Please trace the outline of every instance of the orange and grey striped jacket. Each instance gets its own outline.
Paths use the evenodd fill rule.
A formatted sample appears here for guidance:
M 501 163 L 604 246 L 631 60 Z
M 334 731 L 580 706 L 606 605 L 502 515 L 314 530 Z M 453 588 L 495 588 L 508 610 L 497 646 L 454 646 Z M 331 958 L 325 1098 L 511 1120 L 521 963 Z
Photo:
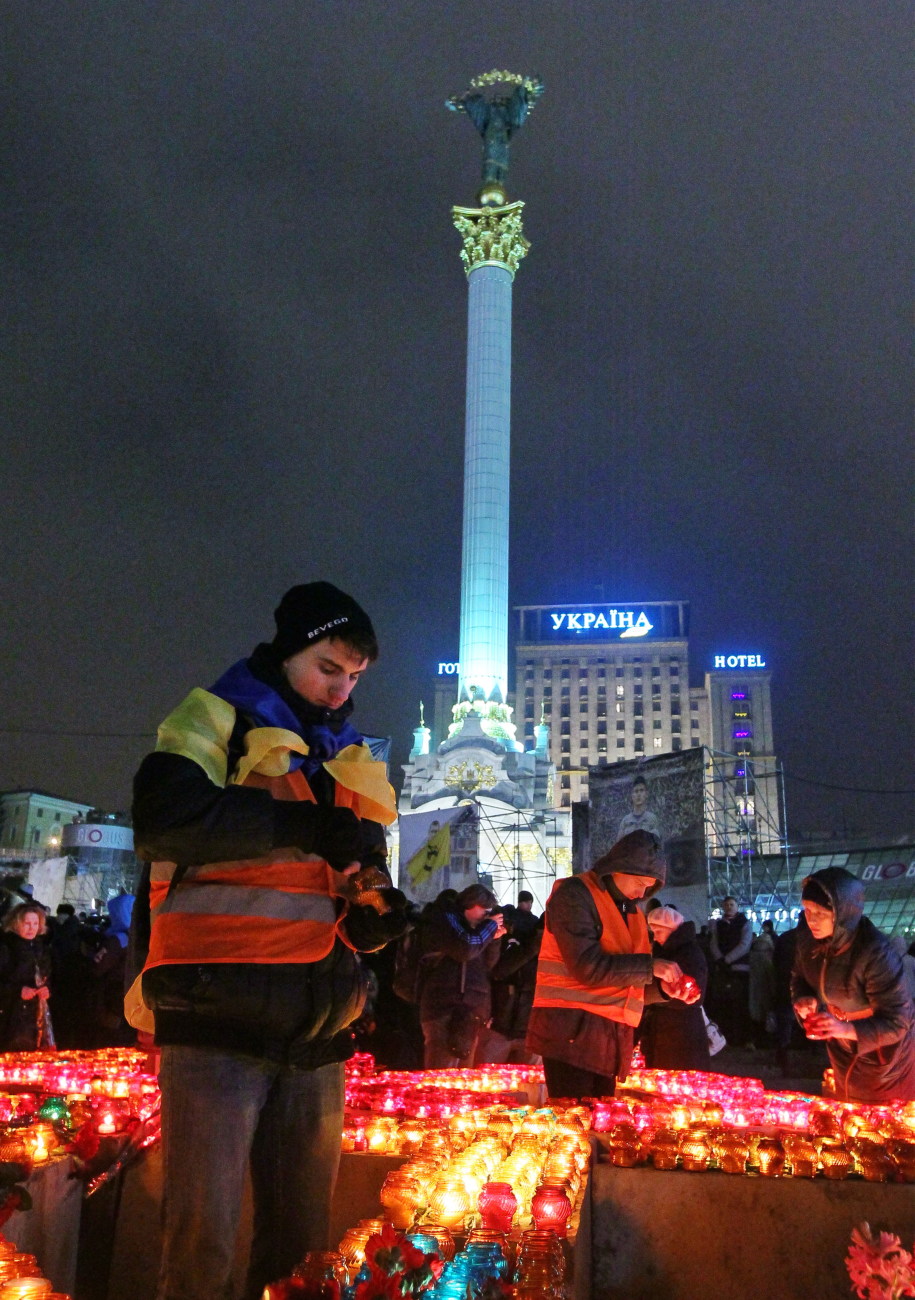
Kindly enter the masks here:
M 145 969 L 164 964 L 239 962 L 276 963 L 318 961 L 329 953 L 336 937 L 351 946 L 339 923 L 345 913 L 345 879 L 318 856 L 285 847 L 255 859 L 209 863 L 183 869 L 176 880 L 177 865 L 171 862 L 153 862 L 150 874 L 150 947 Z M 274 798 L 289 798 L 288 787 L 306 780 L 299 771 L 286 776 L 255 782 L 271 789 Z
M 336 937 L 352 948 L 341 923 L 346 912 L 347 881 L 322 858 L 291 847 L 277 848 L 261 857 L 178 867 L 174 862 L 152 862 L 150 874 L 150 943 L 144 970 L 165 965 L 209 963 L 314 963 L 329 955 Z M 224 745 L 234 719 L 234 709 L 206 692 L 195 691 L 160 728 L 158 749 L 194 758 L 216 783 L 226 783 Z M 301 739 L 274 727 L 248 732 L 245 755 L 229 782 L 268 789 L 274 799 L 316 801 L 302 769 L 287 770 L 290 749 L 307 749 Z M 381 764 L 372 761 L 366 746 L 353 746 L 325 765 L 335 779 L 335 804 L 352 810 L 358 817 L 390 822 L 395 815 Z
M 538 963 L 534 1007 L 577 1009 L 632 1026 L 638 1025 L 644 1005 L 645 987 L 612 983 L 593 985 L 584 984 L 566 966 L 558 942 L 549 927 L 549 908 Z M 577 877 L 588 888 L 601 923 L 601 947 L 609 954 L 650 954 L 651 944 L 645 919 L 640 911 L 631 912 L 624 918 L 615 902 L 592 870 Z M 565 882 L 559 881 L 553 887 L 554 891 Z

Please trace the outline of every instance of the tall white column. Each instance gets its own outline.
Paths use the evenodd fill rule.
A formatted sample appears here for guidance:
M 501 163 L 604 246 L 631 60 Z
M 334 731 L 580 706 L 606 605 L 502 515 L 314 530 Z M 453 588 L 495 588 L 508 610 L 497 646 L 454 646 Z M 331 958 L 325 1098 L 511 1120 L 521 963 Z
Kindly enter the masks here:
M 461 671 L 459 700 L 474 699 L 503 703 L 507 692 L 511 341 L 512 283 L 515 270 L 528 248 L 521 226 L 522 202 L 486 209 L 454 208 L 454 221 L 463 238 L 462 257 L 469 279 L 465 459 L 460 644 Z
M 511 343 L 512 275 L 506 267 L 492 264 L 476 267 L 469 276 L 467 373 L 460 647 L 461 680 L 460 698 L 482 692 L 483 699 L 506 699 L 507 683 Z

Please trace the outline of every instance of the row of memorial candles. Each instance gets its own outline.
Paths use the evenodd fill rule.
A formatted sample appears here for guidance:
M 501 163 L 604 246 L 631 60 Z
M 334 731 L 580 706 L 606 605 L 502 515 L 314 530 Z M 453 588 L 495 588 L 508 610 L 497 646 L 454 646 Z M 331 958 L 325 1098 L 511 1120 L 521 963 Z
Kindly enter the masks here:
M 0 1235 L 0 1300 L 27 1300 L 31 1297 L 40 1297 L 44 1300 L 71 1300 L 66 1294 L 54 1291 L 51 1281 L 43 1276 L 34 1255 L 20 1251 L 16 1245 Z
M 752 1131 L 745 1168 L 756 1169 L 761 1134 L 784 1144 L 791 1135 L 808 1138 L 816 1146 L 818 1169 L 830 1177 L 855 1170 L 866 1177 L 910 1178 L 915 1156 L 915 1105 L 894 1108 L 846 1103 L 794 1093 L 767 1092 L 759 1080 L 696 1072 L 639 1070 L 631 1072 L 615 1099 L 589 1099 L 587 1106 L 576 1108 L 584 1126 L 601 1134 L 618 1164 L 649 1160 L 657 1167 L 703 1168 L 702 1143 L 709 1145 L 704 1167 L 740 1168 L 742 1147 L 735 1136 Z M 0 1158 L 41 1163 L 62 1143 L 62 1131 L 88 1124 L 101 1136 L 116 1136 L 155 1113 L 160 1103 L 155 1077 L 142 1072 L 146 1057 L 133 1049 L 105 1049 L 97 1052 L 19 1053 L 0 1055 Z M 458 1133 L 498 1106 L 507 1111 L 524 1096 L 537 1096 L 542 1089 L 542 1071 L 528 1066 L 488 1066 L 465 1070 L 374 1073 L 374 1058 L 361 1053 L 347 1066 L 347 1121 L 343 1136 L 343 1149 L 410 1154 L 426 1129 L 454 1119 Z M 769 1165 L 780 1172 L 810 1171 L 809 1144 L 792 1142 L 798 1160 L 787 1159 L 781 1168 L 777 1148 Z M 687 1131 L 694 1145 L 686 1154 L 679 1148 Z M 678 1157 L 671 1161 L 675 1137 Z M 724 1150 L 733 1146 L 733 1160 Z

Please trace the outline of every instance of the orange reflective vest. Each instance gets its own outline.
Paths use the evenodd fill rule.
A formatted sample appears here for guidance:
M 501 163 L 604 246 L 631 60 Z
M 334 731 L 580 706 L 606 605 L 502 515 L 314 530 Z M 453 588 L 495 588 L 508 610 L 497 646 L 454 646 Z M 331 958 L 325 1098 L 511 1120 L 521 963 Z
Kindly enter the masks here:
M 149 954 L 144 969 L 167 964 L 227 963 L 313 963 L 330 953 L 337 936 L 351 947 L 339 926 L 347 909 L 343 898 L 346 880 L 318 856 L 283 847 L 259 858 L 203 864 L 186 868 L 173 886 L 176 863 L 152 862 L 150 897 L 151 928 Z M 316 801 L 301 769 L 275 777 L 266 777 L 250 771 L 243 783 L 269 789 L 275 799 Z M 335 791 L 337 805 L 350 807 L 359 816 L 363 816 L 359 795 L 338 785 Z
M 585 985 L 567 968 L 555 937 L 549 927 L 549 906 L 538 963 L 534 1007 L 578 1009 L 633 1026 L 639 1025 L 644 1004 L 644 986 L 621 985 L 610 982 L 598 985 Z M 601 924 L 600 947 L 609 954 L 638 953 L 650 954 L 651 946 L 646 921 L 641 911 L 629 912 L 625 920 L 613 899 L 592 870 L 577 877 L 588 887 Z M 565 883 L 559 880 L 553 887 L 553 892 Z

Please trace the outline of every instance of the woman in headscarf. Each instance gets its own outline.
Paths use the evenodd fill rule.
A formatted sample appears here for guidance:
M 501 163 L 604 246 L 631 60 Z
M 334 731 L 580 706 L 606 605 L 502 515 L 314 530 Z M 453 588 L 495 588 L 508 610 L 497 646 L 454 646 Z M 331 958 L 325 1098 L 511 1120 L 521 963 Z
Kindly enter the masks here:
M 641 1025 L 640 1042 L 647 1068 L 709 1071 L 711 1067 L 707 1034 L 701 1008 L 707 987 L 708 971 L 706 959 L 698 942 L 694 923 L 687 921 L 678 910 L 670 906 L 662 905 L 650 911 L 645 917 L 653 939 L 652 955 L 677 963 L 684 974 L 695 980 L 701 991 L 701 999 L 692 1004 L 673 998 L 646 1006 Z
M 51 961 L 44 908 L 35 903 L 22 903 L 12 908 L 3 918 L 0 940 L 0 1051 L 27 1051 L 54 1047 L 49 1008 Z
M 843 868 L 830 867 L 809 875 L 802 884 L 802 902 L 808 928 L 798 933 L 792 984 L 792 1003 L 808 1038 L 825 1041 L 834 1076 L 837 1099 L 873 1103 L 915 1100 L 915 1019 L 900 957 L 888 940 L 863 913 L 864 889 L 861 881 Z

